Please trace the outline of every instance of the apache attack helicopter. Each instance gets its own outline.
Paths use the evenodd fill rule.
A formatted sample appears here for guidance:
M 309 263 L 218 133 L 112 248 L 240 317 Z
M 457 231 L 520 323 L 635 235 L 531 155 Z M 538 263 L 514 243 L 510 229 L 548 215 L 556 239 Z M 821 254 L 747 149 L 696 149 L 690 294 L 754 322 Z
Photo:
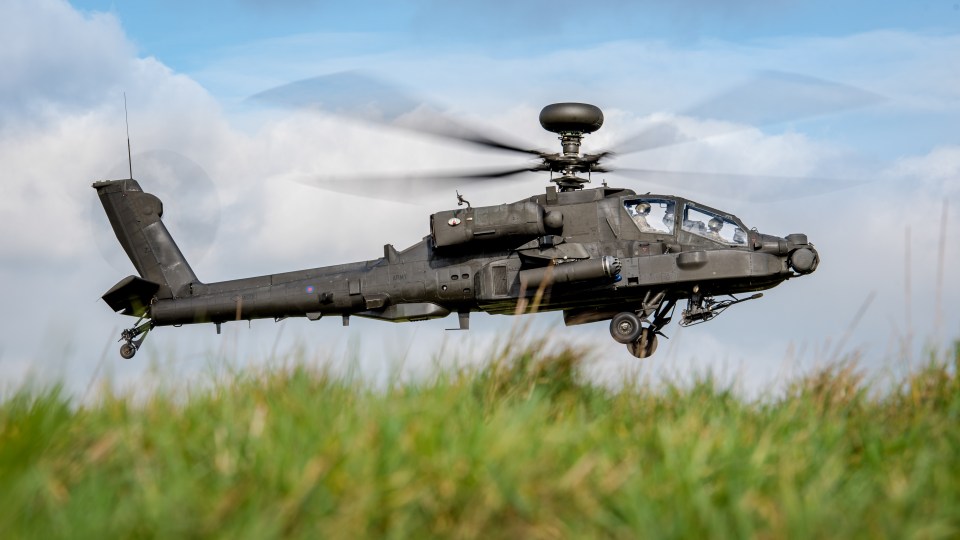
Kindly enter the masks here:
M 305 317 L 314 321 L 326 316 L 341 316 L 345 327 L 351 315 L 400 323 L 458 315 L 460 329 L 468 330 L 470 313 L 511 314 L 560 310 L 567 326 L 608 320 L 611 337 L 640 359 L 653 355 L 663 329 L 673 318 L 678 305 L 685 301 L 678 324 L 687 326 L 711 320 L 733 304 L 761 297 L 760 292 L 790 279 L 814 272 L 819 264 L 818 252 L 803 233 L 777 237 L 752 229 L 732 213 L 674 195 L 643 193 L 606 186 L 586 188 L 591 174 L 610 171 L 600 163 L 613 152 L 581 153 L 582 138 L 603 126 L 603 113 L 597 106 L 581 103 L 556 103 L 543 108 L 538 118 L 543 128 L 559 136 L 561 152 L 531 150 L 472 132 L 453 133 L 453 137 L 480 145 L 532 155 L 537 161 L 519 168 L 480 174 L 448 175 L 453 179 L 498 178 L 529 171 L 549 172 L 551 184 L 541 193 L 513 203 L 473 207 L 458 194 L 458 208 L 431 214 L 427 237 L 402 251 L 387 243 L 380 259 L 213 283 L 201 283 L 164 225 L 162 202 L 132 178 L 93 183 L 116 236 L 139 274 L 122 279 L 101 297 L 113 310 L 139 319 L 121 335 L 121 357 L 132 358 L 153 327 L 214 322 L 218 333 L 224 322 L 268 318 Z

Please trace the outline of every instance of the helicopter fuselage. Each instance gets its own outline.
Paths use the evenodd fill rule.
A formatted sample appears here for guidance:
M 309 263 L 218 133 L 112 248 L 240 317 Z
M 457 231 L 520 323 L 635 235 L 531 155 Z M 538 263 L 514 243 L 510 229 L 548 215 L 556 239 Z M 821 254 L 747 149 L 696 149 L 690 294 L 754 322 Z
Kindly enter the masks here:
M 631 190 L 606 187 L 557 192 L 556 188 L 516 203 L 439 212 L 431 216 L 429 236 L 401 252 L 385 244 L 383 257 L 367 261 L 204 284 L 194 275 L 161 222 L 162 205 L 131 179 L 95 184 L 116 233 L 141 275 L 125 278 L 103 296 L 113 310 L 149 320 L 131 331 L 136 336 L 153 327 L 199 323 L 220 323 L 265 318 L 305 317 L 314 320 L 327 316 L 358 316 L 395 322 L 418 321 L 459 313 L 461 328 L 469 328 L 469 313 L 511 314 L 563 310 L 566 325 L 614 319 L 620 313 L 632 313 L 653 334 L 670 321 L 676 301 L 688 300 L 682 324 L 707 321 L 733 301 L 715 302 L 712 297 L 765 290 L 791 278 L 814 271 L 820 259 L 803 234 L 779 238 L 747 229 L 737 217 L 676 196 L 638 195 Z

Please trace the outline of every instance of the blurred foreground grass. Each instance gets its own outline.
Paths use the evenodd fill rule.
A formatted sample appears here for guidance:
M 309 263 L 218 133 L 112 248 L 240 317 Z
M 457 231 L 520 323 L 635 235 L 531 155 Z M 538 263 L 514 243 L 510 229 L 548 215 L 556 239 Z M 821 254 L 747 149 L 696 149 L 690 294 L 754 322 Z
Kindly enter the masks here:
M 543 538 L 612 537 L 810 538 L 835 537 L 956 538 L 960 533 L 960 346 L 881 393 L 869 391 L 855 367 L 840 364 L 793 382 L 783 397 L 750 402 L 708 377 L 685 385 L 629 386 L 613 392 L 580 380 L 581 355 L 573 349 L 542 353 L 536 344 L 510 352 L 482 367 L 377 389 L 292 360 L 295 367 L 235 374 L 208 387 L 180 393 L 162 390 L 141 401 L 107 393 L 92 404 L 77 405 L 56 388 L 40 391 L 20 390 L 0 403 L 0 529 L 4 538 L 207 537 L 378 537 Z

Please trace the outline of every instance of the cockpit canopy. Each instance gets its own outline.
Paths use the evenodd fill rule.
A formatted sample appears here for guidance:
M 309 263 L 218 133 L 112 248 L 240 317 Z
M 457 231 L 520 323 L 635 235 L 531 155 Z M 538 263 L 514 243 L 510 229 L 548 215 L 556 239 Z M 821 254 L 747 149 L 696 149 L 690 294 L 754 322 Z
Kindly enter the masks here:
M 675 234 L 675 215 L 676 201 L 664 198 L 641 197 L 639 198 L 629 198 L 624 201 L 624 206 L 634 223 L 643 233 Z
M 685 206 L 684 218 L 681 226 L 683 230 L 717 242 L 736 245 L 745 245 L 747 241 L 747 234 L 743 227 L 730 217 L 726 216 L 688 202 Z
M 745 245 L 747 241 L 747 229 L 736 217 L 699 204 L 691 201 L 656 196 L 625 197 L 623 204 L 626 211 L 641 232 L 654 234 L 675 235 L 683 231 L 720 243 L 731 245 Z M 681 220 L 677 223 L 678 207 L 680 211 Z

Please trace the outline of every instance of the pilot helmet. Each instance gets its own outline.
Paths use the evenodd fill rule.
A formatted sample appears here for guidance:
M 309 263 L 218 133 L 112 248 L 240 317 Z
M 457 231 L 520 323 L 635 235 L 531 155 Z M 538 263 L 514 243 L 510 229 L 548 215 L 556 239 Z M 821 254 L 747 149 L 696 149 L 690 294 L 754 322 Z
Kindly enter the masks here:
M 721 219 L 714 217 L 708 222 L 708 226 L 710 230 L 714 232 L 718 232 L 722 227 L 723 223 Z
M 649 214 L 651 207 L 649 203 L 645 202 L 641 202 L 636 206 L 636 210 L 638 214 L 644 216 Z

